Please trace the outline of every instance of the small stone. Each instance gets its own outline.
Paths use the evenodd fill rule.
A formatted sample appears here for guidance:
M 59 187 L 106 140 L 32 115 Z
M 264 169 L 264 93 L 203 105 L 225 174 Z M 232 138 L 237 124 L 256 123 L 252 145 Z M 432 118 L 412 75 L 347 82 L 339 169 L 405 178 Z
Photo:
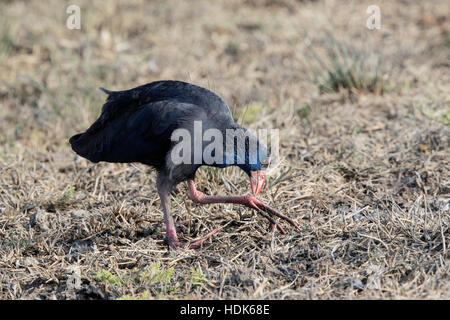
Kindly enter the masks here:
M 90 212 L 86 210 L 80 209 L 79 210 L 75 210 L 71 211 L 71 214 L 72 218 L 77 219 L 85 219 L 89 217 L 90 216 Z
M 49 222 L 51 215 L 47 212 L 39 209 L 38 208 L 34 214 L 30 216 L 30 221 L 29 223 L 31 227 L 33 227 L 37 226 L 41 231 L 45 232 L 49 230 Z
M 351 286 L 353 289 L 362 290 L 364 289 L 364 285 L 362 282 L 362 281 L 355 277 L 345 277 L 344 280 L 347 286 Z

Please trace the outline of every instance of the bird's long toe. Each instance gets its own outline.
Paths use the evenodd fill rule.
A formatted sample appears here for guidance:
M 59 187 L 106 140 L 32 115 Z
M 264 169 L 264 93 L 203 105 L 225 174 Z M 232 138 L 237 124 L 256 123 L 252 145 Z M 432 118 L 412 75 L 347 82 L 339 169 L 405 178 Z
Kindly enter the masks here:
M 179 241 L 177 237 L 170 236 L 166 235 L 166 236 L 162 242 L 172 249 L 183 248 L 187 246 L 187 244 L 180 241 Z
M 250 207 L 255 209 L 262 215 L 268 219 L 271 223 L 271 224 L 275 224 L 280 231 L 284 234 L 285 234 L 285 232 L 281 226 L 271 217 L 269 215 L 277 216 L 278 217 L 286 221 L 290 224 L 297 230 L 300 232 L 301 230 L 297 223 L 290 218 L 280 213 L 280 212 L 265 204 L 256 198 L 252 196 L 250 197 L 249 198 L 249 205 Z
M 208 239 L 210 238 L 220 230 L 218 227 L 210 232 L 205 236 L 204 237 L 189 244 L 189 248 L 192 249 L 197 249 L 201 248 L 202 244 Z
M 268 214 L 262 210 L 256 205 L 253 206 L 253 207 L 260 215 L 264 217 L 270 222 L 269 229 L 270 233 L 272 231 L 274 227 L 278 227 L 277 228 L 282 234 L 286 234 L 285 230 L 282 227 L 279 223 Z
M 280 231 L 283 235 L 287 233 L 286 232 L 279 223 L 275 222 L 276 223 L 270 222 L 269 227 L 269 232 L 272 232 L 275 227 Z
M 164 241 L 169 247 L 170 248 L 176 250 L 179 248 L 185 248 L 199 250 L 202 246 L 203 242 L 210 238 L 220 230 L 218 227 L 210 232 L 202 238 L 191 243 L 185 243 L 171 237 L 165 237 Z

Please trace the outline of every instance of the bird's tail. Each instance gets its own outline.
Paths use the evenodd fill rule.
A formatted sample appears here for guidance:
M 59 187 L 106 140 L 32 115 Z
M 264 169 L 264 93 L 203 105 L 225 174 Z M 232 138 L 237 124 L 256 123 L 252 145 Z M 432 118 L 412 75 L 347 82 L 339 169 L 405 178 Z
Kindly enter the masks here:
M 114 93 L 115 92 L 102 87 L 99 87 L 99 89 L 108 95 L 110 95 Z
M 73 136 L 69 139 L 69 143 L 70 143 L 73 150 L 79 155 L 93 162 L 99 162 L 100 160 L 98 146 L 96 146 L 96 141 L 95 137 L 90 136 L 85 133 L 81 133 Z

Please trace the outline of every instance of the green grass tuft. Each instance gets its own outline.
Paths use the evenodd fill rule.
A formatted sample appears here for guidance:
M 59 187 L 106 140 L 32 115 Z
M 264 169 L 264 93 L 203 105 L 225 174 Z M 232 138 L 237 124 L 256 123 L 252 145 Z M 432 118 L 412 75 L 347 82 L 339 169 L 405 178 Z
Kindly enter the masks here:
M 338 92 L 344 89 L 349 91 L 366 92 L 382 95 L 386 91 L 388 75 L 382 72 L 382 58 L 374 53 L 362 51 L 333 39 L 324 42 L 325 54 L 321 56 L 314 48 L 313 46 L 309 46 L 306 55 L 307 61 L 311 64 L 312 72 L 312 80 L 318 86 L 320 93 L 325 93 Z
M 146 290 L 137 296 L 128 295 L 124 295 L 116 299 L 117 300 L 147 300 L 151 299 L 151 295 L 149 291 L 150 290 Z
M 6 22 L 2 21 L 0 23 L 0 54 L 9 55 L 10 52 L 14 45 L 13 38 L 12 34 L 11 33 L 9 25 Z
M 125 282 L 121 277 L 113 275 L 113 274 L 108 271 L 104 270 L 100 270 L 102 271 L 97 272 L 95 276 L 94 275 L 94 279 L 100 282 L 106 282 L 117 286 L 125 284 Z
M 201 286 L 205 282 L 206 278 L 201 271 L 202 270 L 191 268 L 190 267 L 190 272 L 187 276 L 186 278 L 191 282 L 192 286 Z

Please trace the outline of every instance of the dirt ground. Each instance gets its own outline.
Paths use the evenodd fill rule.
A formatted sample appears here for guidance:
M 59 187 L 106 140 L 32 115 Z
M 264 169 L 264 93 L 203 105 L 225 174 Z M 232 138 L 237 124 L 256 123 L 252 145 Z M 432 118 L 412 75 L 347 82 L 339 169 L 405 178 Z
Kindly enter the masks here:
M 368 1 L 225 0 L 221 1 L 53 1 L 0 1 L 0 299 L 450 299 L 450 22 L 448 1 L 377 1 L 381 14 L 381 29 L 369 30 L 366 26 Z M 196 205 L 186 198 L 186 185 L 180 185 L 172 196 L 172 208 L 181 241 L 193 241 L 217 227 L 223 229 L 199 250 L 170 250 L 161 243 L 165 229 L 152 170 L 142 165 L 91 163 L 74 155 L 67 141 L 71 135 L 84 131 L 99 114 L 105 96 L 97 87 L 119 90 L 162 79 L 178 79 L 209 88 L 227 100 L 237 119 L 252 129 L 275 128 L 280 132 L 280 163 L 272 169 L 260 198 L 295 220 L 302 228 L 301 234 L 281 221 L 288 234 L 267 231 L 268 223 L 252 210 L 231 205 Z M 360 76 L 373 74 L 379 89 L 343 87 L 336 90 L 322 90 L 334 60 L 329 53 L 330 43 L 338 43 L 355 53 L 350 58 L 361 62 Z M 237 169 L 216 170 L 201 169 L 195 180 L 201 190 L 210 194 L 247 194 L 251 191 L 247 176 Z M 68 30 L 66 8 L 73 3 L 81 7 L 81 30 Z M 367 57 L 376 57 L 376 68 L 372 68 Z

